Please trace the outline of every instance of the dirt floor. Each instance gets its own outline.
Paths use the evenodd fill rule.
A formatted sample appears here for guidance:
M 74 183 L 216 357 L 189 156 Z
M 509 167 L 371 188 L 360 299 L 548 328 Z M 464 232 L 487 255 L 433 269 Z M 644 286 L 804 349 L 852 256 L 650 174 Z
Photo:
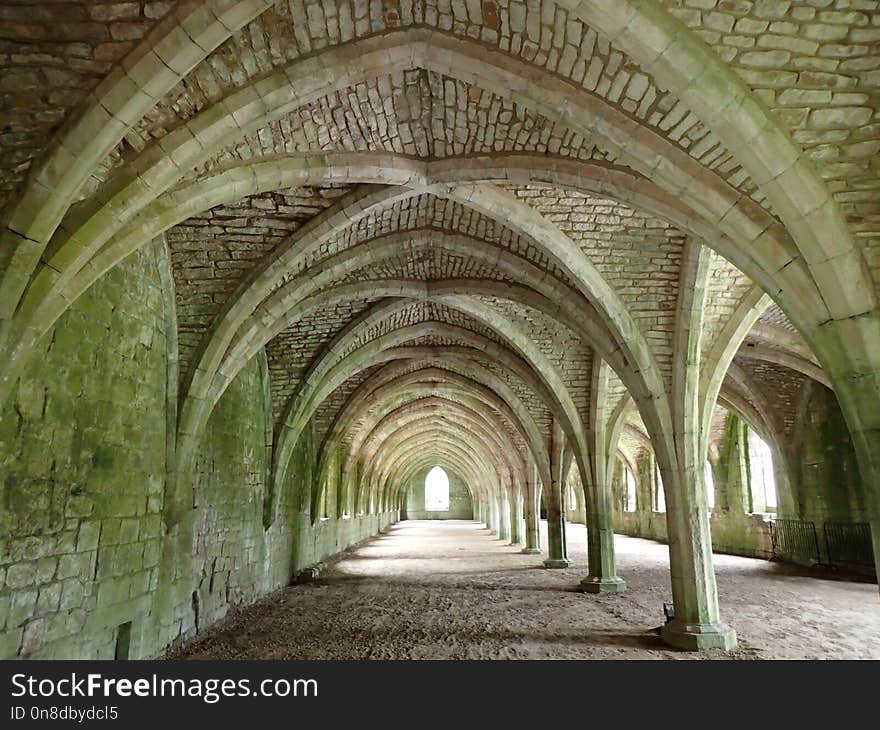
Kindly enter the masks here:
M 740 648 L 728 655 L 716 651 L 702 656 L 666 649 L 653 629 L 663 622 L 662 602 L 670 599 L 667 546 L 647 540 L 616 536 L 619 573 L 628 581 L 627 593 L 607 596 L 585 595 L 575 590 L 585 571 L 583 559 L 572 569 L 548 570 L 540 566 L 544 556 L 528 556 L 498 540 L 479 524 L 460 521 L 410 521 L 397 524 L 382 535 L 333 562 L 318 581 L 284 589 L 231 617 L 171 655 L 175 658 L 328 659 L 433 659 L 780 658 L 880 658 L 880 600 L 877 585 L 812 577 L 807 571 L 753 559 L 716 554 L 715 563 L 723 618 L 737 630 Z M 582 525 L 566 526 L 572 559 L 585 556 L 585 531 Z

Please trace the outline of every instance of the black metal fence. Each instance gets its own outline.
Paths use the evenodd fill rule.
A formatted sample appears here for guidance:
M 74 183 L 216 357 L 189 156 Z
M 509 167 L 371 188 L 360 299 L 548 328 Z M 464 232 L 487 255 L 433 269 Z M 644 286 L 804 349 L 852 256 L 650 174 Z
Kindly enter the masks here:
M 846 571 L 874 575 L 875 571 L 871 526 L 867 523 L 825 522 L 821 528 L 822 539 L 814 521 L 790 519 L 776 519 L 770 522 L 773 555 L 770 559 L 810 566 L 821 565 Z M 824 552 L 821 546 L 824 542 Z
M 861 572 L 874 568 L 874 560 L 871 528 L 868 523 L 852 523 L 826 522 L 823 527 L 829 562 L 832 566 Z
M 771 522 L 771 534 L 773 555 L 771 559 L 802 564 L 810 566 L 820 564 L 821 558 L 817 530 L 814 522 L 794 519 L 776 519 Z

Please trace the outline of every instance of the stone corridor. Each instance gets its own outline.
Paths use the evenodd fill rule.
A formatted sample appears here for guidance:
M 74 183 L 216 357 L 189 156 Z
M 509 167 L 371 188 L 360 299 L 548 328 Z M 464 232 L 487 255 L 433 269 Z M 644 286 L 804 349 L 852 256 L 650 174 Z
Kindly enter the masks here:
M 478 559 L 448 586 L 417 571 L 394 582 L 339 571 L 384 564 L 347 556 L 319 583 L 281 593 L 302 628 L 294 643 L 305 652 L 636 655 L 679 656 L 671 648 L 738 656 L 851 655 L 873 652 L 880 595 L 866 584 L 814 581 L 748 559 L 776 559 L 872 579 L 880 562 L 880 0 L 0 0 L 0 659 L 145 659 L 163 655 L 393 524 L 436 517 L 482 522 L 502 543 L 456 523 L 426 533 L 462 530 L 463 553 Z M 359 623 L 348 644 L 324 646 L 322 591 Z M 383 601 L 393 602 L 387 641 L 367 647 Z M 861 629 L 841 596 L 869 596 Z M 412 527 L 397 527 L 359 555 L 380 552 Z M 673 600 L 676 617 L 654 636 L 662 600 Z M 462 645 L 447 645 L 448 619 Z M 492 605 L 512 623 L 497 624 Z
M 317 581 L 286 588 L 223 621 L 218 627 L 171 654 L 173 658 L 260 659 L 683 659 L 728 657 L 738 659 L 880 659 L 880 611 L 876 610 L 876 585 L 811 576 L 808 572 L 761 560 L 716 554 L 719 596 L 739 637 L 739 647 L 734 653 L 708 652 L 702 654 L 669 650 L 652 629 L 663 621 L 662 602 L 669 599 L 667 547 L 645 539 L 615 536 L 617 561 L 629 580 L 626 594 L 595 599 L 576 591 L 582 572 L 578 567 L 555 571 L 544 570 L 539 558 L 522 554 L 473 521 L 403 521 L 334 561 Z M 587 548 L 584 526 L 569 525 L 571 553 L 582 556 Z M 546 548 L 546 523 L 541 531 Z

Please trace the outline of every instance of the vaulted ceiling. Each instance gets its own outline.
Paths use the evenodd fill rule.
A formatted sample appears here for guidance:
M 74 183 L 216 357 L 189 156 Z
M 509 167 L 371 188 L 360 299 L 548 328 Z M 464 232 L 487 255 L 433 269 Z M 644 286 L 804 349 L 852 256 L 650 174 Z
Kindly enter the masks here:
M 571 2 L 492 0 L 180 1 L 7 4 L 0 8 L 0 193 L 6 206 L 3 259 L 5 332 L 21 353 L 103 272 L 156 237 L 167 242 L 177 307 L 181 450 L 194 450 L 217 400 L 244 365 L 265 350 L 272 400 L 276 478 L 282 485 L 289 457 L 306 428 L 312 430 L 324 467 L 360 475 L 365 492 L 341 510 L 385 499 L 427 460 L 445 461 L 483 489 L 551 475 L 554 422 L 564 430 L 571 452 L 621 419 L 656 436 L 664 418 L 656 402 L 673 397 L 682 348 L 693 342 L 701 362 L 707 427 L 718 391 L 726 404 L 747 403 L 781 434 L 790 424 L 790 395 L 807 377 L 831 387 L 830 356 L 815 356 L 819 324 L 872 310 L 880 268 L 878 184 L 880 13 L 811 2 Z M 834 285 L 834 276 L 859 271 L 853 291 Z M 693 292 L 704 297 L 694 320 Z

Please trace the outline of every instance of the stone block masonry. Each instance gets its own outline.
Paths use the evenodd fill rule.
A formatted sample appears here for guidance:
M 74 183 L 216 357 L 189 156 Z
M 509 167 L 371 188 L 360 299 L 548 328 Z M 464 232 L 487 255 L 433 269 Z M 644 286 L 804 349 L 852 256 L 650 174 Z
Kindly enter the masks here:
M 324 522 L 313 532 L 309 518 L 290 506 L 268 531 L 261 520 L 268 462 L 265 443 L 268 394 L 263 378 L 265 355 L 257 356 L 233 382 L 210 420 L 206 448 L 200 456 L 191 518 L 166 535 L 163 519 L 167 466 L 165 406 L 168 401 L 166 321 L 169 298 L 162 288 L 160 253 L 155 245 L 139 251 L 99 281 L 47 334 L 0 421 L 0 657 L 113 659 L 119 627 L 131 621 L 130 657 L 150 657 L 205 628 L 228 612 L 286 584 L 295 571 L 365 539 L 396 519 L 395 513 Z
M 765 535 L 751 515 L 777 506 L 763 478 L 771 451 L 781 514 L 869 523 L 880 560 L 880 283 L 877 0 L 160 0 L 18 0 L 0 7 L 0 547 L 0 656 L 155 656 L 397 518 L 417 473 L 438 463 L 468 486 L 473 514 L 498 536 L 537 552 L 541 505 L 547 513 L 551 567 L 565 567 L 565 506 L 584 518 L 590 540 L 585 590 L 621 591 L 614 552 L 614 526 L 668 538 L 676 619 L 662 636 L 676 647 L 731 649 L 735 635 L 721 618 L 711 547 L 760 553 Z M 743 427 L 719 444 L 719 410 Z M 763 481 L 752 489 L 747 460 L 756 447 Z M 630 469 L 622 486 L 616 459 Z
M 157 583 L 162 549 L 162 509 L 165 478 L 166 314 L 155 249 L 147 247 L 105 277 L 72 308 L 46 336 L 0 419 L 0 486 L 2 490 L 0 570 L 7 573 L 0 592 L 0 656 L 112 658 L 118 625 L 149 614 Z

